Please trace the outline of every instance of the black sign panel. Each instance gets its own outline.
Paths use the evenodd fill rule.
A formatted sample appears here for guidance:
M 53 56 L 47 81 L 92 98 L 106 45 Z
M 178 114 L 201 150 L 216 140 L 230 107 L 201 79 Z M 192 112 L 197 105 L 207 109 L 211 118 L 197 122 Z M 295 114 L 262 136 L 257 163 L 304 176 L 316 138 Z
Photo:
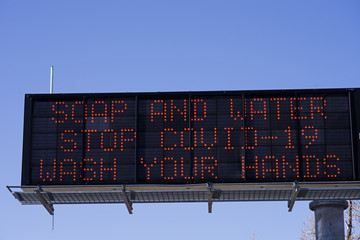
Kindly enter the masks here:
M 145 184 L 149 183 L 178 184 L 213 182 L 231 183 L 236 182 L 327 181 L 345 181 L 358 180 L 358 131 L 355 124 L 359 119 L 359 90 L 338 89 L 336 90 L 316 90 L 197 92 L 112 94 L 46 94 L 26 95 L 22 185 L 48 185 Z

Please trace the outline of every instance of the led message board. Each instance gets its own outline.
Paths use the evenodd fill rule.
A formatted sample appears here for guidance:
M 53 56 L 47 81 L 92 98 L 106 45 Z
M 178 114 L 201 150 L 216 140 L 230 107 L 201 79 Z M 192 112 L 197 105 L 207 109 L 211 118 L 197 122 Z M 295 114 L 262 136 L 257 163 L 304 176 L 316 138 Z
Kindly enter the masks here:
M 25 116 L 22 185 L 68 185 L 145 184 L 149 183 L 166 184 L 183 184 L 213 182 L 228 183 L 243 182 L 320 181 L 345 181 L 358 180 L 358 139 L 355 127 L 357 118 L 358 90 L 339 89 L 333 90 L 236 91 L 220 92 L 131 93 L 107 94 L 31 94 L 25 96 Z

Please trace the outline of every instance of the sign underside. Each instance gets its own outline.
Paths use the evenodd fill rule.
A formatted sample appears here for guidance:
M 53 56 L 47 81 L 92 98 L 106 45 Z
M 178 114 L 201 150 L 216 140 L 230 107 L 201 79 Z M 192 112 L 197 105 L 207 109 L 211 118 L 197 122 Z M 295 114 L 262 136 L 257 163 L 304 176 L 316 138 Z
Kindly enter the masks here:
M 192 184 L 190 185 L 177 185 L 173 186 L 155 185 L 127 185 L 125 193 L 131 203 L 155 203 L 178 202 L 205 202 L 209 201 L 209 189 L 207 184 Z M 286 183 L 262 184 L 212 184 L 211 191 L 211 201 L 216 202 L 247 201 L 286 201 L 290 200 L 294 192 L 293 183 Z M 108 186 L 110 185 L 103 186 L 96 185 L 92 186 L 54 186 L 42 187 L 43 195 L 49 204 L 87 204 L 124 203 L 123 192 L 123 186 L 116 185 Z M 360 182 L 335 182 L 331 183 L 327 182 L 313 182 L 311 183 L 299 183 L 298 193 L 295 200 L 327 200 L 342 199 L 347 200 L 360 199 Z M 41 203 L 35 191 L 37 186 L 22 187 L 22 191 L 16 190 L 21 187 L 10 187 L 11 191 L 14 196 L 21 204 L 28 205 L 39 205 Z

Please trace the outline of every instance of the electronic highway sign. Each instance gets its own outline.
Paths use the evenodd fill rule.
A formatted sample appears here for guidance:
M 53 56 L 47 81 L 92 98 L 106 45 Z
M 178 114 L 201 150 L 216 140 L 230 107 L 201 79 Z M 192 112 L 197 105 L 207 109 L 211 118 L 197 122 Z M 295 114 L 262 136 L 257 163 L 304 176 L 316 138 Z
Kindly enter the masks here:
M 360 89 L 318 89 L 312 90 L 225 91 L 199 92 L 110 93 L 94 94 L 26 94 L 25 99 L 25 107 L 22 185 L 105 185 L 128 184 L 188 184 L 212 182 L 217 183 L 240 183 L 310 181 L 359 181 Z

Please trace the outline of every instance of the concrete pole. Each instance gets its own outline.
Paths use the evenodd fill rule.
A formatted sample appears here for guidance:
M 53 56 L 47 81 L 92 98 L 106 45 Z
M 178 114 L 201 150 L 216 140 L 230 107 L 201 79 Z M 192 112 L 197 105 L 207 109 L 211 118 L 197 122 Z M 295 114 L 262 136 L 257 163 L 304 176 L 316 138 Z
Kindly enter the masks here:
M 345 236 L 344 235 L 344 211 L 348 206 L 347 200 L 313 200 L 309 205 L 310 209 L 314 211 L 315 215 L 315 224 L 316 240 L 344 240 Z

